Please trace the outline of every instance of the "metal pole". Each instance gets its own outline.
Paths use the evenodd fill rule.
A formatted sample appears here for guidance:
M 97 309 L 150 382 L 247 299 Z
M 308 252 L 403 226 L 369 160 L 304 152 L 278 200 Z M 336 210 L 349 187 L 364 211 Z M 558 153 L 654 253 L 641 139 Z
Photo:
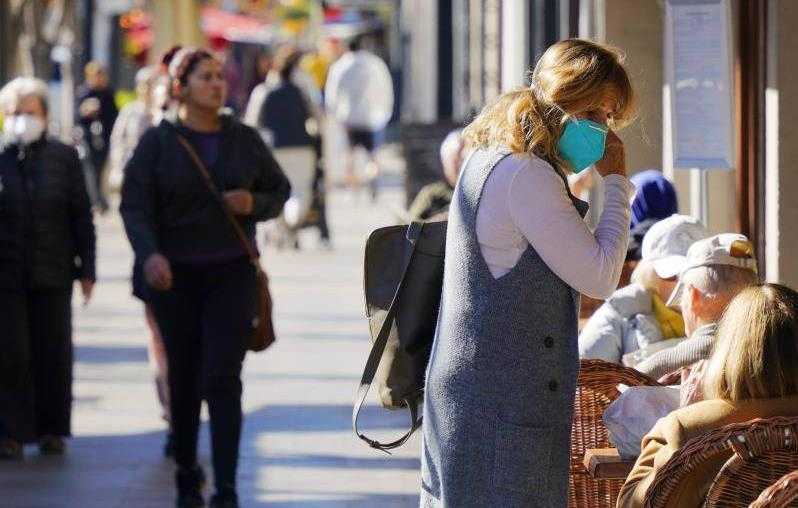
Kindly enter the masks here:
M 701 221 L 704 225 L 708 227 L 709 213 L 708 186 L 708 171 L 698 168 L 694 168 L 690 170 L 690 208 L 692 216 Z
M 61 131 L 62 139 L 72 140 L 72 133 L 74 124 L 75 106 L 75 85 L 73 73 L 72 50 L 70 46 L 65 49 L 68 58 L 61 64 L 62 80 Z
M 691 207 L 693 215 L 697 218 L 709 229 L 709 194 L 708 171 L 697 168 L 692 169 L 692 185 L 695 191 L 691 193 Z
M 10 72 L 10 62 L 12 58 L 7 42 L 8 21 L 9 15 L 8 8 L 4 6 L 3 8 L 0 8 L 0 83 L 4 83 L 9 80 L 8 75 Z

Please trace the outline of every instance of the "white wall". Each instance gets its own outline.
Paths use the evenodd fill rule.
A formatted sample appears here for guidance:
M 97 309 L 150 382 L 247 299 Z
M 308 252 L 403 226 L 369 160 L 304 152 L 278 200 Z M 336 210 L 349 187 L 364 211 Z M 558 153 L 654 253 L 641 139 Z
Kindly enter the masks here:
M 438 47 L 438 15 L 437 2 L 428 0 L 405 0 L 401 5 L 403 31 L 407 39 L 403 94 L 404 105 L 401 120 L 411 122 L 433 123 L 437 118 Z
M 772 0 L 768 7 L 769 14 L 768 27 L 768 71 L 766 95 L 766 178 L 765 217 L 767 270 L 765 275 L 768 281 L 779 282 L 798 287 L 798 212 L 798 173 L 795 168 L 798 157 L 798 132 L 795 128 L 798 123 L 798 69 L 795 58 L 795 50 L 798 46 L 798 33 L 794 28 L 798 22 L 798 2 L 791 0 Z
M 92 54 L 93 60 L 97 60 L 107 66 L 110 64 L 110 47 L 112 31 L 114 22 L 113 16 L 124 13 L 134 7 L 134 3 L 132 0 L 105 0 L 95 3 L 94 19 L 92 29 Z M 83 81 L 81 77 L 78 81 Z
M 501 61 L 501 76 L 502 90 L 506 91 L 526 85 L 526 80 L 530 65 L 529 58 L 529 28 L 528 24 L 529 16 L 529 3 L 525 0 L 504 0 L 502 4 L 502 38 Z

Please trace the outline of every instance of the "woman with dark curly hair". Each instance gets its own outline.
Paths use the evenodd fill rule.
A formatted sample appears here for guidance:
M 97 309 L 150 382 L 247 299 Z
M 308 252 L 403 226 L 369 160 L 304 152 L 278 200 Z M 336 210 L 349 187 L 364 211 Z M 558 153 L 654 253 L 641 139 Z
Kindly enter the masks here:
M 204 180 L 191 152 L 197 155 L 221 195 L 225 206 L 235 215 L 254 249 L 255 222 L 278 217 L 290 192 L 290 184 L 256 131 L 221 113 L 227 91 L 220 62 L 204 49 L 182 48 L 169 65 L 173 96 L 177 101 L 176 113 L 145 133 L 126 169 L 120 208 L 133 249 L 142 263 L 149 299 L 167 350 L 171 415 L 175 442 L 177 501 L 179 507 L 205 506 L 201 490 L 204 475 L 196 460 L 201 400 L 207 400 L 210 417 L 213 464 L 216 492 L 211 501 L 211 507 L 237 507 L 236 474 L 242 420 L 240 376 L 256 302 L 256 272 L 245 249 Z

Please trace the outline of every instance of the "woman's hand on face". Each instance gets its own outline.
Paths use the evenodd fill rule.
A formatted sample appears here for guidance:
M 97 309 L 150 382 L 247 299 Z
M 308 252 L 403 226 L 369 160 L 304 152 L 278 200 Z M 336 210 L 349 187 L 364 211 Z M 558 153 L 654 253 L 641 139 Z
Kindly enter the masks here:
M 149 256 L 145 262 L 143 269 L 144 269 L 145 278 L 148 284 L 155 289 L 161 291 L 166 291 L 171 289 L 173 280 L 171 268 L 169 261 L 161 254 L 156 253 Z
M 627 174 L 624 145 L 620 138 L 611 130 L 609 130 L 606 139 L 604 157 L 596 163 L 595 167 L 598 173 L 603 177 L 613 174 L 617 174 L 623 176 Z
M 252 193 L 246 190 L 238 189 L 230 191 L 224 193 L 223 196 L 228 206 L 234 214 L 243 216 L 251 214 L 254 206 L 254 199 Z

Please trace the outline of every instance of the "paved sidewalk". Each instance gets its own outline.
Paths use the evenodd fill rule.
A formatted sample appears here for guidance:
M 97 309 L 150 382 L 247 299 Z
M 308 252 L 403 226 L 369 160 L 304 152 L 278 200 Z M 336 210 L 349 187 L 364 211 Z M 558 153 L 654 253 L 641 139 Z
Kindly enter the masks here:
M 329 196 L 334 251 L 319 249 L 315 231 L 302 232 L 303 251 L 265 251 L 264 262 L 269 271 L 276 308 L 279 342 L 266 353 L 249 356 L 245 368 L 245 427 L 242 441 L 239 486 L 242 506 L 299 507 L 410 507 L 418 505 L 419 436 L 391 456 L 368 449 L 354 437 L 350 429 L 351 401 L 369 348 L 362 293 L 362 250 L 369 230 L 394 222 L 390 209 L 399 208 L 401 197 L 394 174 L 392 188 L 383 193 L 377 206 L 339 190 Z M 114 214 L 97 220 L 99 235 L 99 282 L 92 304 L 84 309 L 75 295 L 75 366 L 73 432 L 68 453 L 62 458 L 42 458 L 34 447 L 28 447 L 22 463 L 0 463 L 0 506 L 13 508 L 90 507 L 173 507 L 172 464 L 161 456 L 165 425 L 159 419 L 152 379 L 147 362 L 142 306 L 128 294 L 131 254 L 118 217 Z M 365 411 L 364 422 L 377 436 L 388 437 L 404 431 L 407 415 L 382 411 L 372 406 Z M 210 473 L 207 421 L 201 436 L 203 462 Z

